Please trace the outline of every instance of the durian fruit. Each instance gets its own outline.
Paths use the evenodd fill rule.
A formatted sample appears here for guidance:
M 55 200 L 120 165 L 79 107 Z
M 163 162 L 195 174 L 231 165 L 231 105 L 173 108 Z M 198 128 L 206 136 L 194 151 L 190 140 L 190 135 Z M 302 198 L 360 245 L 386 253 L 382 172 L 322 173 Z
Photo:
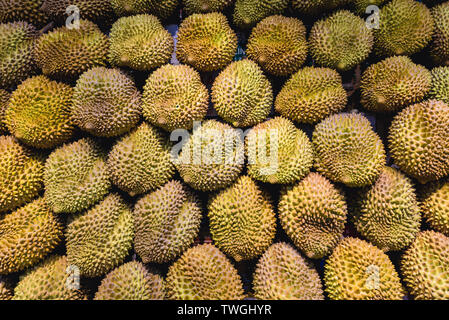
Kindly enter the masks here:
M 315 148 L 315 166 L 318 171 L 328 178 L 335 182 L 340 182 L 350 187 L 360 187 L 371 185 L 377 178 L 386 161 L 385 150 L 382 142 L 378 135 L 374 132 L 369 121 L 363 115 L 356 113 L 340 113 L 329 117 L 324 120 L 315 127 L 312 140 Z
M 388 139 L 390 152 L 395 164 L 399 166 L 401 170 L 410 176 L 415 178 L 422 184 L 439 179 L 448 175 L 449 171 L 449 107 L 446 103 L 435 100 L 430 100 L 409 106 L 396 115 L 392 122 Z
M 202 123 L 200 127 L 195 127 L 192 134 L 180 153 L 174 160 L 177 170 L 184 181 L 196 190 L 205 191 L 213 191 L 227 187 L 235 181 L 241 172 L 244 166 L 244 142 L 239 131 L 226 124 L 213 120 L 209 120 Z
M 208 72 L 222 69 L 230 63 L 234 57 L 237 49 L 237 37 L 235 33 L 229 25 L 226 17 L 220 13 L 214 12 L 206 14 L 194 14 L 183 20 L 178 30 L 177 39 L 176 57 L 182 63 L 190 65 L 199 71 Z
M 63 79 L 74 79 L 84 72 L 95 66 L 105 66 L 109 47 L 109 38 L 101 32 L 97 25 L 87 20 L 80 19 L 78 25 L 71 28 L 64 26 L 55 29 L 39 37 L 36 43 L 35 50 L 35 55 L 38 66 L 42 69 L 43 74 L 51 77 L 55 77 Z
M 420 65 L 414 64 L 412 60 L 406 56 L 392 56 L 378 63 L 370 65 L 364 72 L 361 79 L 361 103 L 367 110 L 377 112 L 395 112 L 410 104 L 420 102 L 427 94 L 431 87 L 432 77 L 430 71 Z
M 222 252 L 211 244 L 202 244 L 189 249 L 170 267 L 165 281 L 168 299 L 175 300 L 238 300 L 243 299 L 244 295 L 242 283 L 236 269 Z
M 5 282 L 1 281 L 0 282 L 0 301 L 3 300 L 11 300 L 13 296 L 13 292 Z
M 227 122 L 236 127 L 248 127 L 253 126 L 265 120 L 270 113 L 273 102 L 273 94 L 271 84 L 257 64 L 250 60 L 247 59 L 233 62 L 229 65 L 218 75 L 213 84 L 211 96 L 214 107 L 218 115 Z
M 79 270 L 81 276 L 92 277 L 102 276 L 114 268 L 122 263 L 132 246 L 132 242 L 134 234 L 133 225 L 133 217 L 132 212 L 126 203 L 118 194 L 112 193 L 99 203 L 84 213 L 76 216 L 69 222 L 66 231 L 66 239 L 67 259 L 69 264 L 76 266 Z
M 373 29 L 375 39 L 374 50 L 378 56 L 407 55 L 411 55 L 420 51 L 429 43 L 432 38 L 434 27 L 434 22 L 430 10 L 422 3 L 412 0 L 393 0 L 381 8 L 379 15 L 379 28 Z
M 124 264 L 110 272 L 102 281 L 95 295 L 94 300 L 163 300 L 165 296 L 163 279 L 160 275 L 149 272 L 141 262 L 133 261 Z
M 380 176 L 374 184 L 361 192 L 353 208 L 354 212 L 354 224 L 358 232 L 370 242 L 384 251 L 399 251 L 406 247 L 412 242 L 419 231 L 421 218 L 419 205 L 416 198 L 415 190 L 409 178 L 396 169 L 389 167 L 384 167 L 381 172 Z
M 11 133 L 22 142 L 32 147 L 48 149 L 53 148 L 71 138 L 74 130 L 74 126 L 70 117 L 70 111 L 73 99 L 73 88 L 68 85 L 61 82 L 57 82 L 49 79 L 42 75 L 29 78 L 20 84 L 11 96 L 5 117 L 8 128 Z
M 444 65 L 449 65 L 449 2 L 445 2 L 436 6 L 431 9 L 432 16 L 435 24 L 435 28 L 430 48 L 430 54 L 432 58 L 437 64 Z
M 43 180 L 44 164 L 43 157 L 37 154 L 21 144 L 12 136 L 0 136 L 0 214 L 12 210 L 29 202 L 36 197 L 43 188 Z
M 282 184 L 288 184 L 293 183 L 305 177 L 310 171 L 313 165 L 313 146 L 306 134 L 295 126 L 291 121 L 282 117 L 276 117 L 252 128 L 247 134 L 245 149 L 248 160 L 248 174 L 255 179 L 264 182 Z
M 331 114 L 342 111 L 346 106 L 348 98 L 342 83 L 342 79 L 338 72 L 329 68 L 305 67 L 292 75 L 290 79 L 286 82 L 277 96 L 275 102 L 275 110 L 285 117 L 299 123 L 315 124 Z
M 8 129 L 6 124 L 5 117 L 6 110 L 9 102 L 10 97 L 10 93 L 5 90 L 1 89 L 0 90 L 0 135 L 8 133 Z
M 44 173 L 45 197 L 46 202 L 54 213 L 75 213 L 87 209 L 104 198 L 109 191 L 110 185 L 104 152 L 96 142 L 89 138 L 84 138 L 75 142 L 64 145 L 51 153 L 46 161 Z
M 356 13 L 360 15 L 373 14 L 373 13 L 372 9 L 367 11 L 367 8 L 369 8 L 369 6 L 376 6 L 379 8 L 387 2 L 389 1 L 387 0 L 349 0 L 349 1 L 352 5 L 353 6 Z
M 271 245 L 258 261 L 254 275 L 253 286 L 256 298 L 262 300 L 324 300 L 322 285 L 319 275 L 312 263 L 304 258 L 289 244 L 281 242 Z
M 185 9 L 188 14 L 201 13 L 218 12 L 222 12 L 226 8 L 233 4 L 234 0 L 183 0 L 183 2 Z
M 210 231 L 215 244 L 223 252 L 238 261 L 252 259 L 263 253 L 271 244 L 274 238 L 276 231 L 276 219 L 271 202 L 267 194 L 263 192 L 251 178 L 247 176 L 240 176 L 233 185 L 211 197 L 208 206 L 208 215 L 210 223 Z
M 156 16 L 161 19 L 165 19 L 169 17 L 174 11 L 179 4 L 179 0 L 110 0 L 113 8 L 115 12 L 118 16 L 126 16 L 140 14 L 152 14 Z
M 266 18 L 257 24 L 252 30 L 248 41 L 246 53 L 250 59 L 255 61 L 262 67 L 264 71 L 277 76 L 287 76 L 297 71 L 304 63 L 307 57 L 307 52 L 306 29 L 301 20 L 294 18 L 275 15 Z
M 309 37 L 309 49 L 312 57 L 319 65 L 343 71 L 348 71 L 365 60 L 371 52 L 374 40 L 372 31 L 366 27 L 365 21 L 361 18 L 346 10 L 340 10 L 328 17 L 318 21 L 312 27 Z
M 77 126 L 93 135 L 103 137 L 112 137 L 120 135 L 127 132 L 136 126 L 140 119 L 141 109 L 141 96 L 132 79 L 118 69 L 109 69 L 102 67 L 95 67 L 82 74 L 78 80 L 74 89 L 73 100 L 73 105 L 71 109 L 72 120 Z
M 110 0 L 44 0 L 41 9 L 47 14 L 57 21 L 65 21 L 71 15 L 75 13 L 79 13 L 79 16 L 83 19 L 100 22 L 109 22 L 113 16 L 113 11 Z M 72 10 L 71 6 L 75 6 Z M 74 10 L 76 6 L 76 10 Z
M 260 21 L 269 16 L 281 14 L 288 6 L 290 0 L 236 0 L 233 16 L 233 21 L 236 26 L 241 29 L 248 29 L 253 27 Z
M 202 83 L 201 78 L 199 73 L 189 66 L 185 65 L 174 65 L 168 64 L 161 67 L 152 73 L 147 80 L 143 92 L 142 106 L 144 118 L 154 125 L 171 132 L 177 129 L 192 129 L 194 121 L 200 121 L 206 116 L 209 104 L 209 94 L 206 86 Z
M 143 197 L 137 201 L 133 212 L 134 218 L 134 228 L 135 232 L 134 245 L 135 251 L 141 258 L 144 263 L 165 263 L 173 260 L 193 244 L 194 240 L 198 233 L 202 217 L 202 209 L 199 199 L 189 188 L 179 181 L 171 180 L 155 191 Z
M 7 274 L 20 271 L 34 265 L 41 260 L 58 245 L 63 235 L 62 226 L 45 203 L 44 198 L 38 198 L 32 202 L 3 217 L 0 221 L 0 274 Z
M 449 182 L 447 179 L 429 183 L 424 186 L 421 191 L 419 197 L 421 210 L 424 217 L 431 227 L 433 229 L 444 234 L 444 235 L 449 236 Z
M 321 13 L 324 11 L 332 10 L 338 7 L 346 4 L 353 0 L 292 0 L 292 5 L 293 9 L 298 10 L 300 13 L 308 15 L 316 15 Z
M 34 26 L 24 21 L 18 21 L 20 22 L 15 22 L 0 24 L 0 87 L 4 87 L 6 88 L 18 84 L 30 76 L 35 74 L 37 67 L 33 54 L 35 42 L 37 38 L 37 32 Z
M 136 129 L 119 140 L 113 147 L 108 156 L 107 163 L 111 181 L 122 190 L 133 196 L 147 192 L 155 189 L 169 181 L 173 175 L 175 170 L 171 157 L 170 150 L 170 143 L 160 131 L 152 126 L 144 122 Z
M 44 0 L 0 0 L 0 23 L 21 21 L 25 21 L 39 27 L 44 25 L 49 19 L 45 12 L 41 9 Z
M 109 61 L 113 66 L 122 67 L 129 67 L 136 70 L 145 71 L 151 70 L 168 63 L 172 55 L 174 48 L 174 42 L 172 37 L 168 31 L 163 27 L 158 18 L 152 15 L 144 14 L 128 17 L 123 17 L 117 20 L 112 26 L 110 33 L 110 40 Z
M 69 264 L 67 260 L 66 256 L 52 256 L 33 269 L 26 272 L 21 278 L 14 290 L 14 300 L 86 300 L 86 295 L 80 287 L 79 280 L 79 273 L 77 267 Z
M 414 298 L 420 300 L 445 300 L 449 299 L 449 238 L 443 234 L 433 231 L 423 231 L 418 234 L 415 240 L 403 255 L 401 262 L 401 271 L 402 277 L 409 291 Z
M 429 97 L 433 99 L 439 100 L 449 105 L 449 67 L 437 67 L 431 70 L 432 82 L 431 88 L 429 93 Z
M 281 194 L 278 206 L 279 218 L 282 226 L 295 245 L 309 258 L 318 259 L 329 255 L 342 237 L 345 226 L 347 214 L 347 207 L 343 193 L 332 184 L 329 180 L 317 173 L 311 173 L 300 182 L 283 190 Z
M 401 300 L 405 294 L 398 275 L 394 266 L 386 254 L 376 247 L 363 240 L 349 237 L 343 239 L 334 250 L 332 254 L 326 262 L 324 275 L 325 289 L 330 299 L 335 300 Z

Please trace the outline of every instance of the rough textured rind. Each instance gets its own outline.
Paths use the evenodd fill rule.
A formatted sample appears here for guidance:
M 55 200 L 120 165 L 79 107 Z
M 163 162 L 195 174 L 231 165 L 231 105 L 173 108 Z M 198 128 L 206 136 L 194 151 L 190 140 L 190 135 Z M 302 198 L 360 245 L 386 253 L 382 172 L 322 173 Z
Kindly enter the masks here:
M 247 127 L 255 125 L 265 120 L 270 113 L 273 102 L 273 94 L 271 84 L 257 64 L 250 60 L 245 59 L 240 61 L 235 61 L 225 68 L 217 77 L 214 82 L 211 95 L 215 110 L 221 118 L 236 127 Z
M 45 75 L 52 77 L 64 79 L 74 79 L 84 72 L 93 67 L 98 66 L 105 66 L 107 60 L 107 56 L 109 45 L 108 37 L 102 33 L 100 29 L 93 23 L 87 20 L 79 20 L 79 28 L 75 27 L 71 29 L 65 26 L 57 28 L 39 37 L 36 43 L 35 50 L 35 55 L 37 63 Z
M 444 65 L 449 65 L 449 2 L 445 2 L 441 4 L 436 6 L 431 9 L 432 16 L 435 24 L 435 28 L 430 48 L 430 54 L 433 59 L 437 64 Z
M 110 272 L 102 281 L 95 295 L 94 300 L 163 300 L 165 297 L 163 277 L 156 274 L 149 272 L 141 262 L 133 261 L 124 264 Z
M 208 72 L 222 69 L 231 62 L 237 49 L 237 37 L 235 33 L 229 25 L 226 17 L 220 13 L 215 12 L 206 14 L 193 14 L 182 21 L 178 31 L 176 54 L 177 59 L 182 63 L 190 65 L 200 71 Z
M 354 224 L 360 234 L 370 242 L 384 251 L 398 251 L 403 249 L 411 243 L 419 231 L 421 218 L 419 206 L 416 197 L 415 190 L 410 179 L 399 171 L 389 167 L 385 167 L 374 185 L 365 190 L 361 191 L 356 204 L 353 208 L 354 212 Z
M 173 65 L 167 64 L 153 72 L 147 80 L 143 92 L 142 106 L 144 118 L 156 126 L 170 132 L 179 129 L 192 129 L 194 121 L 201 121 L 206 115 L 209 105 L 209 94 L 206 86 L 202 83 L 201 78 L 199 73 L 189 66 L 185 65 Z
M 168 18 L 174 11 L 178 5 L 179 0 L 110 0 L 112 6 L 114 10 L 118 16 L 124 16 L 140 14 L 153 14 L 162 19 Z
M 97 67 L 89 70 L 81 75 L 76 84 L 73 97 L 73 105 L 71 109 L 72 120 L 77 126 L 95 136 L 108 137 L 112 137 L 120 135 L 127 132 L 135 126 L 140 119 L 141 109 L 141 96 L 132 79 L 118 69 L 109 69 L 102 67 Z
M 253 286 L 255 293 L 255 298 L 263 300 L 324 300 L 322 285 L 319 275 L 312 263 L 304 258 L 290 245 L 286 243 L 277 243 L 270 246 L 260 259 L 257 265 L 254 275 Z
M 408 289 L 414 298 L 420 300 L 445 300 L 449 299 L 449 238 L 440 233 L 432 231 L 424 231 L 419 233 L 415 240 L 402 257 L 401 264 L 401 273 L 404 281 Z
M 0 135 L 8 133 L 8 129 L 6 124 L 5 117 L 6 110 L 9 102 L 10 97 L 10 93 L 5 90 L 1 89 L 0 90 Z
M 378 177 L 382 168 L 386 162 L 384 146 L 378 135 L 374 132 L 369 121 L 363 115 L 356 113 L 341 113 L 327 118 L 317 125 L 313 134 L 313 142 L 315 149 L 315 166 L 318 171 L 335 182 L 340 182 L 350 187 L 360 187 L 372 184 Z
M 423 4 L 413 0 L 393 0 L 381 8 L 379 15 L 379 29 L 373 29 L 375 40 L 374 51 L 380 56 L 405 55 L 411 55 L 420 51 L 431 41 L 434 28 L 434 22 L 430 10 Z
M 234 0 L 183 0 L 183 2 L 185 9 L 188 14 L 199 13 L 220 12 L 234 3 Z
M 151 70 L 168 63 L 172 55 L 174 48 L 173 38 L 156 17 L 147 14 L 133 16 L 120 18 L 113 24 L 110 33 L 110 49 L 108 58 L 111 65 L 121 67 L 129 67 L 136 70 L 145 71 Z
M 35 42 L 38 34 L 34 26 L 24 21 L 0 24 L 0 87 L 6 88 L 18 84 L 30 76 L 35 74 L 37 70 L 37 66 L 33 54 Z
M 300 13 L 308 15 L 312 15 L 312 14 L 316 15 L 329 10 L 334 9 L 347 3 L 353 0 L 292 0 L 292 5 L 293 9 L 298 10 Z
M 449 107 L 446 103 L 435 100 L 431 100 L 410 106 L 403 110 L 394 118 L 390 127 L 390 131 L 388 139 L 390 152 L 395 164 L 399 166 L 401 170 L 410 176 L 415 178 L 421 183 L 426 183 L 447 176 L 449 172 Z
M 243 299 L 244 294 L 241 280 L 235 268 L 222 252 L 211 244 L 205 244 L 193 247 L 186 251 L 169 269 L 166 280 L 167 297 L 172 300 L 238 300 Z
M 329 180 L 317 173 L 310 173 L 307 177 L 300 182 L 282 191 L 278 206 L 279 218 L 282 226 L 295 245 L 308 257 L 316 259 L 324 257 L 330 254 L 342 236 L 346 222 L 347 212 L 347 207 L 343 193 L 332 184 Z
M 303 23 L 299 19 L 275 15 L 266 18 L 260 22 L 252 30 L 248 41 L 246 53 L 250 59 L 254 60 L 261 66 L 264 71 L 277 76 L 287 76 L 297 71 L 304 63 L 307 57 L 307 52 L 306 29 Z
M 289 0 L 236 0 L 233 16 L 233 20 L 235 25 L 239 28 L 244 29 L 248 29 L 252 27 L 265 18 L 271 15 L 275 15 L 280 14 L 288 7 Z
M 183 180 L 192 187 L 197 190 L 204 191 L 214 191 L 228 186 L 237 179 L 244 166 L 244 144 L 243 139 L 238 131 L 227 124 L 221 123 L 215 120 L 209 120 L 195 128 L 187 143 L 183 147 L 181 152 L 178 157 L 174 160 L 177 169 Z
M 274 238 L 276 230 L 276 219 L 274 211 L 268 195 L 261 191 L 255 182 L 249 176 L 241 176 L 233 185 L 210 198 L 208 208 L 208 215 L 210 222 L 210 230 L 213 239 L 217 247 L 226 254 L 232 257 L 237 261 L 251 259 L 256 257 L 264 252 L 271 244 Z
M 171 157 L 170 150 L 170 142 L 159 130 L 144 122 L 138 128 L 122 138 L 115 144 L 108 156 L 107 163 L 110 175 L 111 181 L 121 189 L 133 196 L 147 192 L 155 189 L 169 181 L 173 175 L 175 170 Z
M 447 105 L 449 102 L 449 67 L 437 67 L 431 70 L 432 82 L 431 88 L 429 93 L 429 97 L 437 100 L 445 102 Z
M 43 180 L 44 164 L 43 157 L 37 154 L 21 144 L 12 136 L 0 136 L 0 213 L 6 212 L 14 209 L 24 204 L 29 202 L 38 195 L 43 188 Z
M 141 258 L 144 263 L 165 263 L 173 260 L 193 244 L 195 237 L 197 236 L 202 218 L 202 209 L 199 199 L 189 188 L 179 181 L 172 180 L 160 188 L 138 200 L 134 209 L 134 227 L 135 231 L 134 246 L 136 252 Z
M 293 74 L 291 77 L 283 86 L 275 101 L 275 109 L 282 115 L 296 122 L 313 124 L 318 122 L 331 114 L 342 111 L 346 106 L 348 100 L 346 91 L 343 86 L 341 77 L 337 71 L 328 68 L 306 67 Z
M 324 277 L 325 289 L 330 299 L 335 300 L 401 300 L 405 294 L 398 275 L 393 265 L 388 256 L 376 247 L 363 240 L 355 238 L 345 238 L 338 245 L 326 263 Z
M 45 165 L 44 175 L 45 195 L 46 202 L 54 213 L 75 213 L 87 209 L 92 205 L 103 199 L 109 191 L 110 185 L 104 152 L 96 142 L 89 138 L 84 138 L 70 144 L 67 144 L 55 150 L 48 158 Z
M 293 183 L 305 177 L 310 171 L 313 165 L 314 156 L 312 144 L 306 134 L 301 130 L 296 128 L 294 124 L 289 120 L 281 117 L 277 117 L 260 124 L 250 129 L 246 137 L 246 142 L 245 149 L 248 161 L 248 174 L 255 179 L 263 182 L 283 184 L 288 184 Z
M 74 130 L 74 126 L 70 117 L 70 111 L 72 104 L 73 88 L 66 84 L 59 82 L 53 81 L 42 75 L 27 79 L 21 83 L 12 94 L 6 112 L 6 123 L 10 132 L 22 142 L 33 147 L 48 149 L 53 148 L 69 139 L 72 135 Z
M 360 15 L 364 16 L 368 14 L 372 15 L 374 13 L 373 10 L 366 10 L 371 6 L 376 6 L 380 8 L 389 0 L 349 0 L 349 2 L 352 3 L 352 7 L 353 6 L 356 13 Z M 301 0 L 296 0 L 299 1 Z
M 48 21 L 48 17 L 45 13 L 41 8 L 44 0 L 0 0 L 0 23 L 8 22 L 21 21 L 26 21 L 36 26 L 42 26 Z
M 83 214 L 75 216 L 69 223 L 66 230 L 66 239 L 67 257 L 69 264 L 78 267 L 81 275 L 88 277 L 95 277 L 103 275 L 122 263 L 132 246 L 133 235 L 134 236 L 132 211 L 124 201 L 118 194 L 113 193 L 109 195 L 102 201 Z
M 13 292 L 9 287 L 9 286 L 4 283 L 6 282 L 0 281 L 0 300 L 11 300 L 13 296 Z
M 429 183 L 423 187 L 419 194 L 420 206 L 424 217 L 431 227 L 431 228 L 448 236 L 449 236 L 449 183 L 447 179 L 445 179 L 438 181 Z
M 77 276 L 76 268 L 67 263 L 67 256 L 52 256 L 34 268 L 30 270 L 21 277 L 19 282 L 14 291 L 14 300 L 85 300 L 86 297 L 83 291 L 79 289 L 79 279 Z
M 367 110 L 377 112 L 392 112 L 397 111 L 413 103 L 420 102 L 427 94 L 431 87 L 432 77 L 429 71 L 425 67 L 413 63 L 411 59 L 405 56 L 395 56 L 386 59 L 376 64 L 371 65 L 364 71 L 361 81 L 361 103 Z
M 309 48 L 312 58 L 319 64 L 323 66 L 344 71 L 350 70 L 365 60 L 371 52 L 374 40 L 372 31 L 366 27 L 364 20 L 347 10 L 340 10 L 328 17 L 318 21 L 312 27 L 309 37 Z
M 113 11 L 110 0 L 43 0 L 41 10 L 53 18 L 59 21 L 65 21 L 69 15 L 75 12 L 74 10 L 70 10 L 70 6 L 76 6 L 77 9 L 81 18 L 101 23 L 102 22 L 109 22 L 113 16 Z
M 62 230 L 63 226 L 59 223 L 54 215 L 46 205 L 43 198 L 39 198 L 9 214 L 5 215 L 0 221 L 0 274 L 7 274 L 20 271 L 34 265 L 41 260 L 57 246 L 61 239 L 63 234 Z

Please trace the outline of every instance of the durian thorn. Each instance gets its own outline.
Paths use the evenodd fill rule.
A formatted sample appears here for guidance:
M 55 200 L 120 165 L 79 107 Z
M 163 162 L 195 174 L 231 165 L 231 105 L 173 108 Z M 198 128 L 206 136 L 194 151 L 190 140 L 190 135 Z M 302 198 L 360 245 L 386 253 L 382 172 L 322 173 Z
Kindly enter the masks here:
M 95 127 L 93 123 L 89 122 L 87 124 L 86 122 L 85 128 L 88 130 L 93 130 Z
M 201 9 L 204 11 L 209 11 L 209 4 L 207 2 L 203 2 L 201 6 Z
M 259 60 L 260 63 L 265 63 L 266 61 L 266 57 L 263 55 L 261 55 L 258 60 Z
M 193 58 L 195 57 L 189 56 L 187 58 L 187 62 L 189 63 L 193 63 L 195 59 Z
M 274 175 L 270 175 L 272 176 L 268 177 L 267 181 L 269 182 L 267 183 L 274 184 L 278 181 L 276 181 L 276 177 Z
M 130 59 L 126 56 L 122 56 L 120 59 L 121 62 L 123 63 L 127 63 L 129 60 Z
M 249 25 L 251 23 L 250 19 L 246 18 L 244 18 L 243 21 L 245 25 Z
M 337 65 L 337 69 L 342 70 L 346 68 L 346 64 L 342 63 L 344 62 L 339 62 Z
M 232 121 L 232 125 L 235 127 L 239 127 L 239 125 L 240 125 L 238 121 L 234 121 L 233 123 Z
M 311 252 L 307 252 L 306 255 L 309 259 L 312 259 L 314 256 L 315 255 Z
M 382 96 L 378 96 L 380 97 L 377 97 L 377 104 L 380 105 L 384 105 L 386 103 L 386 99 Z
M 397 49 L 395 52 L 396 55 L 402 55 L 404 52 L 404 50 L 402 49 Z
M 133 197 L 137 195 L 137 193 L 133 191 L 130 191 L 129 194 L 132 198 Z
M 240 262 L 242 259 L 243 258 L 239 255 L 236 255 L 234 258 L 234 259 L 236 262 Z
M 449 60 L 447 60 L 443 63 L 447 66 L 449 66 Z
M 123 7 L 123 8 L 126 12 L 130 12 L 132 9 L 131 5 L 127 4 L 126 3 Z
M 161 125 L 166 124 L 167 121 L 166 120 L 164 117 L 160 117 L 157 119 L 157 123 Z

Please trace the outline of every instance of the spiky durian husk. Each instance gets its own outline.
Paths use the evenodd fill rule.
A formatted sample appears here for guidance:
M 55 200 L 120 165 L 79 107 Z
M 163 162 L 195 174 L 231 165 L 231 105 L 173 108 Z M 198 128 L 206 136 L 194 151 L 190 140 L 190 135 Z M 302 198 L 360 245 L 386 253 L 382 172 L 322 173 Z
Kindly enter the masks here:
M 110 272 L 106 276 L 102 281 L 95 295 L 94 300 L 161 300 L 165 299 L 164 281 L 162 277 L 157 274 L 149 272 L 141 262 L 133 261 L 124 264 Z
M 167 64 L 153 72 L 147 80 L 144 87 L 142 103 L 143 114 L 146 120 L 159 127 L 167 131 L 173 131 L 177 129 L 192 129 L 194 121 L 201 121 L 206 115 L 209 104 L 209 94 L 206 86 L 202 83 L 201 78 L 199 73 L 189 66 L 185 65 L 175 65 Z
M 332 69 L 327 68 L 305 67 L 292 75 L 290 79 L 285 83 L 280 92 L 276 97 L 275 106 L 276 111 L 288 118 L 296 122 L 313 124 L 334 113 L 342 111 L 346 106 L 348 100 L 347 95 L 342 83 L 342 79 L 338 72 Z
M 229 25 L 226 17 L 220 13 L 215 12 L 206 14 L 194 14 L 184 19 L 179 28 L 176 55 L 177 59 L 182 63 L 190 65 L 200 71 L 208 72 L 218 70 L 223 68 L 231 62 L 237 50 L 237 37 L 235 33 Z
M 213 85 L 211 95 L 215 110 L 222 119 L 236 127 L 249 127 L 257 124 L 265 120 L 270 113 L 273 101 L 273 94 L 271 84 L 257 64 L 250 60 L 245 59 L 240 61 L 233 62 L 224 69 L 217 77 Z
M 132 211 L 121 197 L 114 193 L 107 196 L 106 198 L 86 212 L 73 217 L 69 223 L 66 230 L 66 237 L 67 259 L 69 264 L 78 267 L 81 275 L 88 277 L 95 277 L 103 275 L 122 263 L 127 255 L 132 246 L 133 235 L 134 236 Z
M 431 228 L 448 236 L 449 236 L 449 183 L 447 179 L 444 179 L 429 183 L 423 186 L 419 193 L 420 206 L 424 217 L 429 224 Z
M 369 121 L 363 115 L 356 113 L 340 113 L 327 118 L 317 125 L 313 134 L 313 142 L 315 149 L 315 166 L 317 170 L 328 178 L 335 182 L 340 182 L 351 187 L 360 187 L 372 184 L 378 177 L 382 168 L 386 163 L 384 146 L 380 138 L 373 130 Z
M 244 294 L 241 280 L 235 268 L 223 253 L 211 244 L 205 244 L 196 246 L 186 251 L 169 269 L 166 280 L 167 295 L 169 299 L 176 300 L 232 300 L 243 299 Z
M 265 18 L 271 15 L 275 15 L 280 14 L 288 7 L 289 0 L 236 0 L 233 16 L 233 20 L 235 25 L 239 28 L 244 29 L 248 29 L 252 27 Z
M 435 100 L 430 100 L 409 106 L 396 115 L 392 122 L 388 139 L 390 152 L 395 164 L 399 166 L 401 170 L 410 176 L 415 178 L 421 183 L 425 183 L 439 179 L 449 174 L 449 107 L 446 103 Z
M 141 258 L 144 263 L 163 263 L 171 261 L 193 244 L 194 240 L 198 233 L 202 217 L 202 209 L 198 198 L 189 188 L 179 181 L 172 180 L 167 183 L 155 191 L 143 197 L 137 201 L 134 210 L 134 226 L 135 230 L 134 247 L 136 252 Z

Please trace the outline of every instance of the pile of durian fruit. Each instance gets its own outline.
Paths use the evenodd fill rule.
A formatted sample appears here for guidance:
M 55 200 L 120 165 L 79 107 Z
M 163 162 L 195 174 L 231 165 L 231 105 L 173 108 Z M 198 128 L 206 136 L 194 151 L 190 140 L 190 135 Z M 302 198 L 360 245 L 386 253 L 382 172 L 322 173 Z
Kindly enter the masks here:
M 449 299 L 449 1 L 381 0 L 0 0 L 0 299 L 302 299 Z M 261 137 L 270 142 L 266 155 L 276 169 L 268 170 L 256 141 Z M 213 148 L 214 161 L 194 160 Z M 177 135 L 188 134 L 176 156 Z M 208 133 L 233 140 L 223 149 L 223 139 L 215 139 Z

